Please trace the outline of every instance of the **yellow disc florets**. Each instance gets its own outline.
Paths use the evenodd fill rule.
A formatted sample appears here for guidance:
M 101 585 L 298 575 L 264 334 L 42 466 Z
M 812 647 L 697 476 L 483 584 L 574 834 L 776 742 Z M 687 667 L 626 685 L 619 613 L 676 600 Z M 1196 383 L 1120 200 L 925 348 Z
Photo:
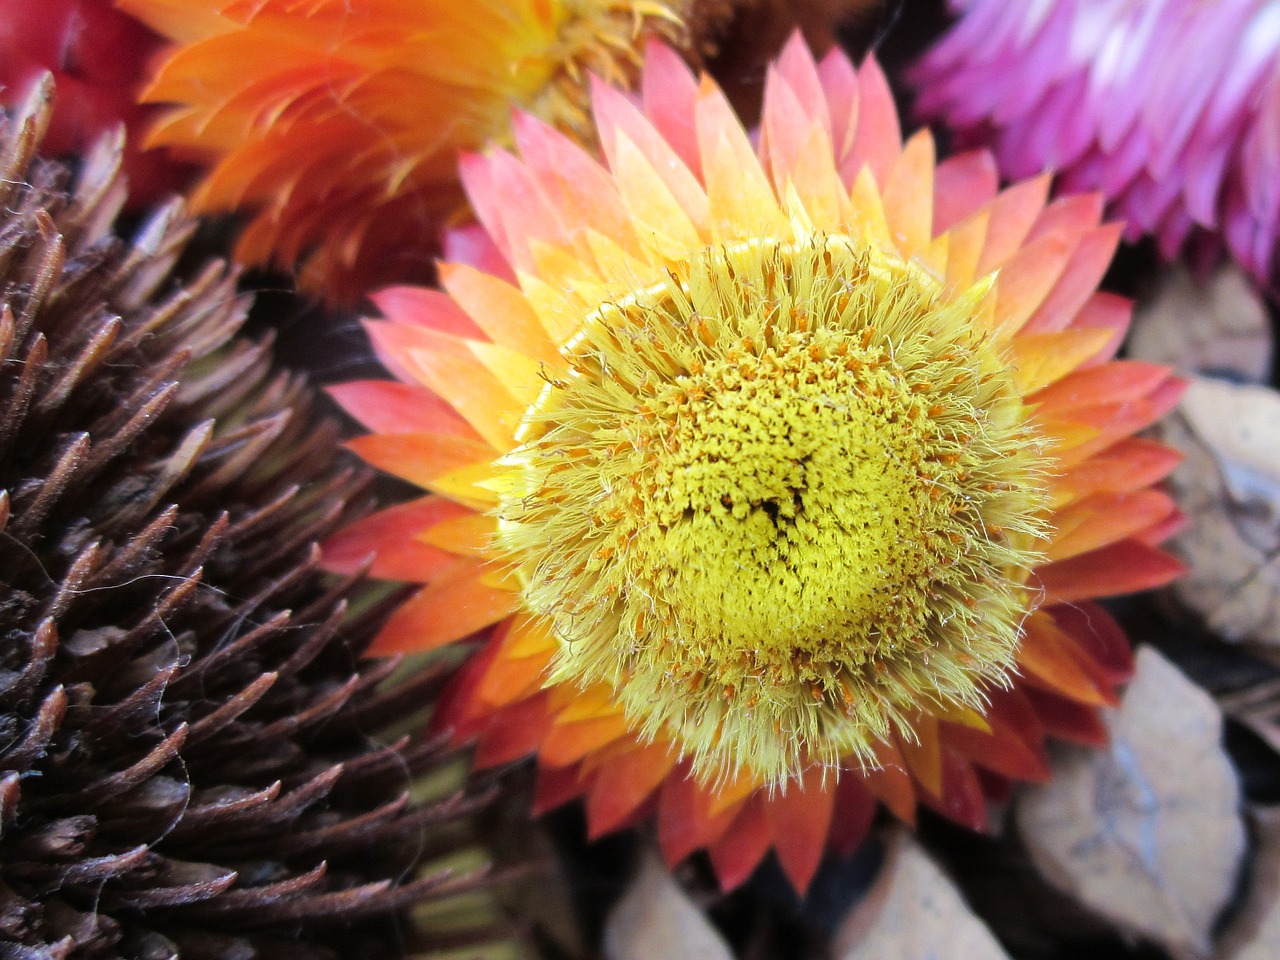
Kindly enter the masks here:
M 816 237 L 799 244 L 752 242 L 710 249 L 671 271 L 666 281 L 599 307 L 563 351 L 571 372 L 548 384 L 524 423 L 521 445 L 506 460 L 500 541 L 520 572 L 526 608 L 549 619 L 561 644 L 553 681 L 606 682 L 641 731 L 676 742 L 704 779 L 747 772 L 777 784 L 813 763 L 868 762 L 880 738 L 910 734 L 913 716 L 981 706 L 983 684 L 1002 681 L 1013 663 L 1021 619 L 1035 600 L 1024 586 L 1047 505 L 1040 447 L 1006 362 L 971 320 L 981 290 L 949 302 L 921 271 L 842 237 Z

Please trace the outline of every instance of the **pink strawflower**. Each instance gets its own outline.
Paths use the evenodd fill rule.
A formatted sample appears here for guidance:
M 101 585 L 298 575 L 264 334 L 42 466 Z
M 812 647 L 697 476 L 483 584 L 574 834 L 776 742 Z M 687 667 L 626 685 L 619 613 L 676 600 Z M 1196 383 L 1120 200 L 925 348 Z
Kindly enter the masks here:
M 1195 237 L 1223 243 L 1263 283 L 1280 284 L 1277 238 L 1280 233 L 1280 4 L 1272 0 L 1049 0 L 949 0 L 959 21 L 925 57 L 913 75 L 920 87 L 919 112 L 954 126 L 961 144 L 993 146 L 1004 176 L 1020 178 L 1044 169 L 1059 170 L 1061 191 L 1100 191 L 1111 198 L 1113 212 L 1127 221 L 1127 238 L 1154 233 L 1163 254 L 1172 258 Z

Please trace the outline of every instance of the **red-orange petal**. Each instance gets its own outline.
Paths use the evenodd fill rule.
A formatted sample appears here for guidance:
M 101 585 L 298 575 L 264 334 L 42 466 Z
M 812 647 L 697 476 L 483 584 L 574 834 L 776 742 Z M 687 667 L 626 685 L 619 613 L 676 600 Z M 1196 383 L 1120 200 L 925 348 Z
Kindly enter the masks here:
M 744 805 L 729 827 L 710 847 L 708 852 L 722 889 L 727 892 L 739 886 L 749 878 L 769 850 L 772 839 L 770 825 L 763 810 L 767 800 L 758 794 Z
M 588 833 L 593 839 L 620 827 L 630 814 L 649 797 L 675 765 L 677 758 L 667 743 L 655 743 L 637 747 L 603 765 L 597 770 L 587 798 Z
M 835 794 L 831 784 L 822 782 L 824 775 L 819 771 L 809 771 L 802 786 L 794 782 L 788 784 L 785 793 L 779 793 L 770 798 L 765 808 L 780 864 L 797 891 L 803 893 L 808 887 L 822 859 L 832 816 Z
M 360 570 L 372 559 L 368 575 L 379 578 L 424 583 L 460 561 L 456 555 L 424 543 L 418 538 L 421 532 L 442 521 L 473 513 L 469 509 L 442 498 L 431 496 L 382 510 L 345 527 L 327 539 L 323 545 L 322 566 L 335 573 L 351 574 Z
M 482 581 L 487 566 L 480 562 L 463 560 L 416 593 L 393 613 L 374 640 L 369 652 L 375 656 L 426 651 L 468 636 L 500 620 L 518 608 L 518 593 L 485 585 Z
M 1034 574 L 1043 588 L 1047 604 L 1068 603 L 1094 598 L 1137 592 L 1164 586 L 1185 573 L 1185 565 L 1162 551 L 1130 538 L 1087 553 L 1052 563 L 1038 569 Z

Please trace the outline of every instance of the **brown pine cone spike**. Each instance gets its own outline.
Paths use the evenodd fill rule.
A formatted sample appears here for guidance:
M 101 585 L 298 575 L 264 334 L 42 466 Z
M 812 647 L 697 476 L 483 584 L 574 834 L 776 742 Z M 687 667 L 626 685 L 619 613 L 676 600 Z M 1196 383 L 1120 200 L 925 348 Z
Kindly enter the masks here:
M 419 672 L 396 686 L 386 681 L 395 664 L 360 660 L 384 606 L 362 601 L 358 617 L 345 609 L 356 588 L 318 573 L 315 543 L 362 507 L 368 478 L 337 460 L 335 426 L 312 417 L 308 390 L 299 379 L 272 369 L 269 345 L 236 338 L 247 306 L 224 267 L 213 263 L 184 284 L 169 275 L 194 227 L 176 202 L 154 214 L 128 242 L 110 233 L 123 197 L 119 142 L 106 142 L 85 159 L 77 175 L 35 156 L 52 92 L 46 83 L 13 118 L 0 118 L 0 739 L 0 958 L 374 958 L 486 943 L 495 930 L 449 917 L 449 902 L 491 882 L 458 825 L 488 798 L 422 784 L 461 782 L 443 745 L 391 737 L 430 702 L 440 677 Z M 434 935 L 408 913 L 433 915 L 453 930 Z

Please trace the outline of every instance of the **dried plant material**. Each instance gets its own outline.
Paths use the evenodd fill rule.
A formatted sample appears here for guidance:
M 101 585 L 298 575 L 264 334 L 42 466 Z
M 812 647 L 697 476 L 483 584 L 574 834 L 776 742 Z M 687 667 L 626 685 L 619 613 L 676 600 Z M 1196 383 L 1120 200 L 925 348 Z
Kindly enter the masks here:
M 1254 383 L 1264 383 L 1269 377 L 1273 352 L 1272 335 L 1267 310 L 1257 290 L 1244 273 L 1233 265 L 1223 265 L 1205 283 L 1199 280 L 1180 264 L 1166 270 L 1156 291 L 1137 305 L 1129 353 L 1134 358 L 1172 365 L 1183 374 L 1210 373 Z
M 185 278 L 172 270 L 195 226 L 175 200 L 148 217 L 130 240 L 111 231 L 124 194 L 119 137 L 108 138 L 73 171 L 36 156 L 53 92 L 41 83 L 13 117 L 0 115 L 0 631 L 0 951 L 5 960 L 121 960 L 126 957 L 245 960 L 376 960 L 458 945 L 482 951 L 491 934 L 467 895 L 490 884 L 487 864 L 467 847 L 465 818 L 488 800 L 460 789 L 465 773 L 440 739 L 411 742 L 400 732 L 420 725 L 442 678 L 438 673 L 389 677 L 396 664 L 363 656 L 388 607 L 356 584 L 321 574 L 315 542 L 361 510 L 367 478 L 340 457 L 335 423 L 315 417 L 310 388 L 273 364 L 269 346 L 238 336 L 248 305 L 224 265 L 209 262 Z
M 1280 809 L 1256 810 L 1253 816 L 1255 844 L 1252 873 L 1244 906 L 1239 916 L 1233 921 L 1215 954 L 1216 960 L 1273 960 L 1280 955 Z
M 732 960 L 733 955 L 724 940 L 672 876 L 655 852 L 649 851 L 643 857 L 640 868 L 622 899 L 615 905 L 606 922 L 604 934 L 604 954 L 607 960 Z
M 1176 416 L 1167 419 L 1160 429 L 1161 439 L 1184 452 L 1186 459 L 1169 481 L 1181 508 L 1196 520 L 1175 541 L 1176 548 L 1190 566 L 1190 573 L 1173 587 L 1178 597 L 1205 617 L 1209 625 L 1226 639 L 1280 644 L 1280 394 L 1262 386 L 1238 385 L 1206 378 L 1193 378 Z
M 1018 823 L 1033 858 L 1047 878 L 1124 928 L 1163 944 L 1177 957 L 1204 957 L 1210 953 L 1210 930 L 1233 889 L 1246 842 L 1240 812 L 1240 790 L 1235 773 L 1220 744 L 1223 719 L 1213 700 L 1152 648 L 1138 652 L 1136 675 L 1118 710 L 1106 715 L 1112 743 L 1106 751 L 1073 750 L 1062 757 L 1055 778 L 1047 785 L 1029 790 L 1018 806 Z
M 1007 960 L 1007 954 L 981 920 L 974 915 L 952 882 L 906 833 L 897 835 L 875 885 L 844 921 L 837 934 L 834 955 L 842 960 L 930 960 L 939 956 L 952 960 Z

